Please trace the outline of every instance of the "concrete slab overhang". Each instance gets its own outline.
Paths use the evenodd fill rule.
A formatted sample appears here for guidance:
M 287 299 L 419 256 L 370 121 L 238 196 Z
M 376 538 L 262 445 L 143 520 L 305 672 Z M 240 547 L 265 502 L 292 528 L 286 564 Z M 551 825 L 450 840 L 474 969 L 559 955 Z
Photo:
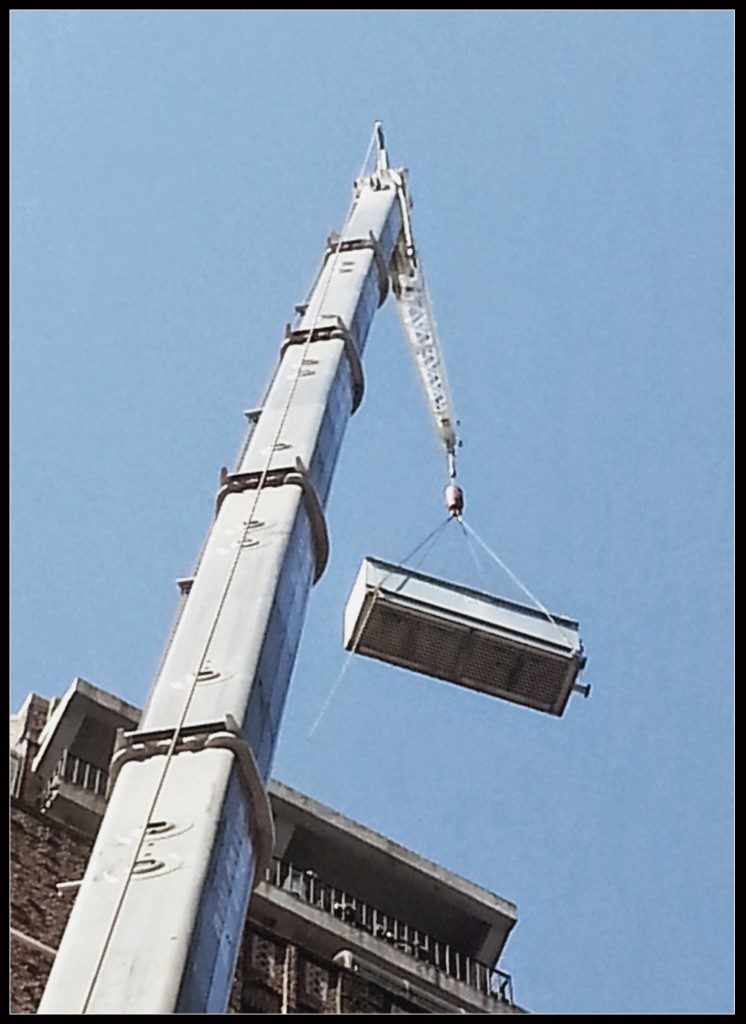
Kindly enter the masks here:
M 510 932 L 517 920 L 517 910 L 514 904 L 273 779 L 268 788 L 277 826 L 276 856 L 303 870 L 312 870 L 321 879 L 437 938 L 491 967 L 497 962 Z
M 116 729 L 131 729 L 137 726 L 141 713 L 136 707 L 78 677 L 74 679 L 45 725 L 39 738 L 39 749 L 33 761 L 32 770 L 44 781 L 51 777 L 64 751 L 67 750 L 102 769 L 107 770 Z

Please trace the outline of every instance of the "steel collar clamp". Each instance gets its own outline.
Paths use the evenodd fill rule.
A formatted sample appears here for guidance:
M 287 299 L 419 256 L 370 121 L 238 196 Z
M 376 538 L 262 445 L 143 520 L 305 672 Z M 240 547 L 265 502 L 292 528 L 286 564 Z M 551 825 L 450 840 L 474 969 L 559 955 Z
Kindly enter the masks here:
M 261 880 L 272 859 L 275 837 L 271 806 L 252 752 L 233 716 L 226 713 L 224 720 L 181 727 L 172 753 L 197 752 L 207 749 L 229 749 L 236 759 L 249 809 L 249 819 L 256 862 L 254 884 Z M 174 729 L 148 731 L 118 732 L 116 747 L 109 770 L 109 784 L 107 796 L 111 794 L 119 773 L 125 764 L 167 754 L 173 741 Z
M 270 487 L 294 484 L 301 487 L 305 507 L 310 524 L 315 556 L 315 565 L 314 584 L 321 578 L 328 562 L 330 546 L 324 511 L 313 483 L 301 458 L 296 456 L 294 468 L 288 467 L 272 470 L 265 474 L 258 471 L 247 473 L 229 474 L 225 468 L 221 469 L 220 486 L 216 499 L 216 516 L 227 495 L 257 488 L 264 475 L 263 487 Z
M 383 304 L 387 296 L 389 287 L 389 277 L 386 262 L 379 244 L 373 232 L 370 231 L 367 238 L 347 239 L 339 243 L 339 235 L 331 234 L 327 241 L 327 248 L 324 255 L 324 264 L 330 257 L 349 252 L 372 248 L 378 274 L 379 292 L 379 307 Z
M 362 402 L 364 391 L 364 377 L 362 364 L 357 345 L 341 317 L 336 315 L 331 318 L 334 322 L 310 329 L 293 330 L 287 325 L 284 340 L 280 350 L 280 360 L 284 355 L 287 348 L 293 345 L 305 345 L 309 340 L 309 334 L 312 335 L 310 343 L 321 341 L 341 339 L 344 344 L 345 353 L 348 360 L 352 381 L 352 405 L 351 412 L 354 413 Z

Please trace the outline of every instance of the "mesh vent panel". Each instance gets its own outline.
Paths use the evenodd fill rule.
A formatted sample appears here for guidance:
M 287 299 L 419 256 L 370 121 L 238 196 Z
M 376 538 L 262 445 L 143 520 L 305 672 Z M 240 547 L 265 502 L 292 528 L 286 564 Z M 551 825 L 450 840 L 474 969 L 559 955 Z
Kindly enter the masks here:
M 307 961 L 304 966 L 304 995 L 313 1002 L 324 1003 L 327 998 L 329 986 L 329 974 L 326 969 L 317 965 Z
M 274 943 L 259 936 L 254 935 L 251 941 L 251 966 L 262 975 L 271 979 L 274 979 L 276 971 L 276 947 Z
M 430 676 L 531 706 L 538 710 L 560 715 L 563 710 L 577 672 L 567 675 L 572 663 L 566 657 L 541 650 L 531 638 L 512 633 L 509 640 L 491 628 L 467 625 L 452 619 L 416 612 L 400 605 L 392 606 L 379 595 L 368 618 L 356 649 L 359 653 Z

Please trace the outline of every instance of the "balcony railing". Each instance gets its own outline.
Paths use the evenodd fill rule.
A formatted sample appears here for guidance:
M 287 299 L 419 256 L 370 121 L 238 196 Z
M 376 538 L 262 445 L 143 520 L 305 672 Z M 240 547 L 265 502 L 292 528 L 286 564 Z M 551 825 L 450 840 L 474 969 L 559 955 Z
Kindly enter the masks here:
M 10 756 L 10 793 L 11 797 L 16 798 L 20 796 L 23 778 L 23 768 L 24 766 L 22 757 L 12 750 Z
M 99 795 L 105 798 L 108 775 L 105 771 L 71 754 L 68 750 L 64 750 L 48 784 L 48 790 L 54 789 L 60 782 L 64 781 Z
M 311 871 L 302 871 L 276 857 L 265 873 L 266 880 L 311 905 L 332 914 L 353 927 L 363 930 L 422 962 L 428 963 L 447 975 L 493 998 L 513 1005 L 512 980 L 510 975 L 479 962 L 424 932 L 388 914 L 382 912 L 340 889 L 323 882 Z

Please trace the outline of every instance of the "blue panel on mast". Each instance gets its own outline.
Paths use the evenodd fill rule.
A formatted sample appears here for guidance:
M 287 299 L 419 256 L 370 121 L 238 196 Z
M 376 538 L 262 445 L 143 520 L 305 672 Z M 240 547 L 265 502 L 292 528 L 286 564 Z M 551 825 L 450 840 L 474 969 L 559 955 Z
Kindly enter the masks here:
M 238 774 L 234 768 L 225 798 L 223 813 L 213 849 L 176 1009 L 176 1013 L 225 1013 L 243 931 L 254 863 L 245 800 Z
M 288 544 L 274 600 L 267 623 L 260 659 L 252 683 L 243 730 L 254 755 L 262 779 L 266 782 L 269 774 L 300 635 L 313 574 L 314 557 L 309 525 L 305 512 L 300 508 Z

